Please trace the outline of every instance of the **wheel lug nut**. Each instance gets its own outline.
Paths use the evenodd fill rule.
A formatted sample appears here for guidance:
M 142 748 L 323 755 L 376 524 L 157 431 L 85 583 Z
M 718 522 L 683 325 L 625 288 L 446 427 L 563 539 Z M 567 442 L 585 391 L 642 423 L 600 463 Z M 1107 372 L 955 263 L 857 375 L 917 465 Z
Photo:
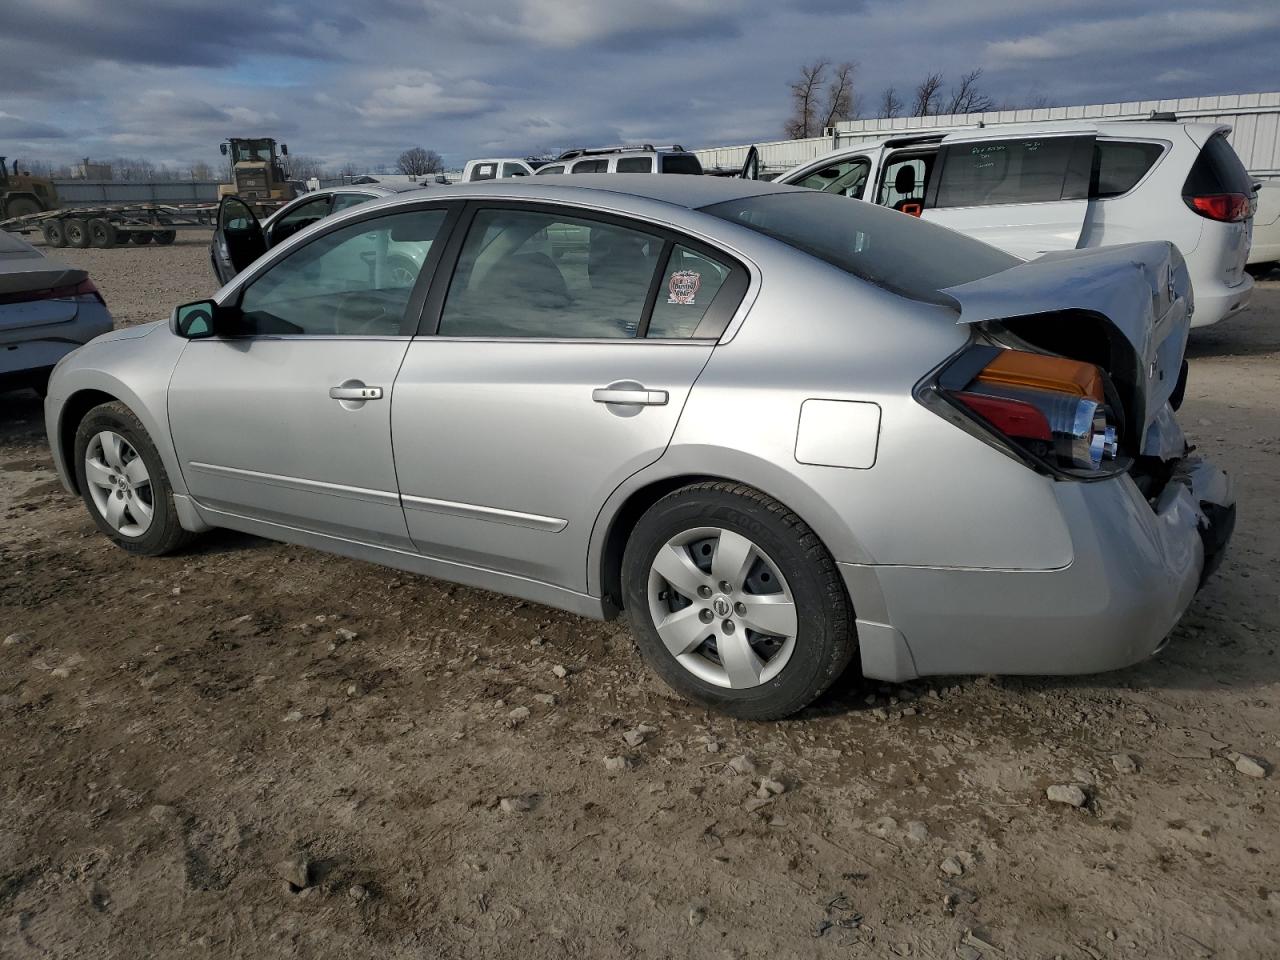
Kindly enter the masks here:
M 732 592 L 732 585 L 726 581 L 720 581 L 719 588 L 721 593 L 728 594 Z
M 710 598 L 713 592 L 710 586 L 706 585 L 701 585 L 697 590 L 699 597 L 706 599 Z
M 735 629 L 734 621 L 726 619 L 722 624 L 723 631 L 727 634 L 732 634 Z
M 705 623 L 710 623 L 714 617 L 712 610 L 703 608 L 700 612 L 699 615 L 700 620 Z
M 736 602 L 734 608 L 736 613 L 740 616 L 745 616 L 747 609 L 745 604 L 741 602 Z

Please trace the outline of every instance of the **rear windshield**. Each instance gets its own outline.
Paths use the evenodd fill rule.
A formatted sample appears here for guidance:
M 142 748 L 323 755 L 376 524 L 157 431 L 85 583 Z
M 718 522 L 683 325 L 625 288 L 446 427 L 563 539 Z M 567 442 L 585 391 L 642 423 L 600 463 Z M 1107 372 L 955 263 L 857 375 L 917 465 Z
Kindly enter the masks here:
M 703 171 L 700 162 L 694 154 L 671 154 L 662 156 L 662 167 L 661 172 L 665 174 L 677 174 L 702 175 Z
M 766 235 L 812 255 L 869 282 L 911 299 L 949 304 L 939 291 L 1005 270 L 1022 262 L 1010 254 L 954 231 L 899 212 L 854 199 L 810 191 L 791 191 L 728 201 L 704 207 L 702 211 Z
M 1205 144 L 1192 167 L 1183 188 L 1183 196 L 1199 196 L 1228 193 L 1253 194 L 1253 180 L 1248 174 L 1243 164 L 1223 133 L 1215 133 Z

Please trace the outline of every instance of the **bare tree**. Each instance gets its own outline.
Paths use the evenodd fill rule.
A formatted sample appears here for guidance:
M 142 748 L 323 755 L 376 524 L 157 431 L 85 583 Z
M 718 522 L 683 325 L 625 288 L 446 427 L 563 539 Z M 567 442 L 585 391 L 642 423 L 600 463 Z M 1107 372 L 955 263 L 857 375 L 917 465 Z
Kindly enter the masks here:
M 420 176 L 441 171 L 443 170 L 443 161 L 439 154 L 433 150 L 428 150 L 421 147 L 415 147 L 403 152 L 399 157 L 397 162 L 401 173 L 410 176 Z
M 832 79 L 827 89 L 827 99 L 820 132 L 824 132 L 838 121 L 856 118 L 859 112 L 858 98 L 854 89 L 854 75 L 857 69 L 857 62 L 844 62 L 837 66 Z
M 902 100 L 898 97 L 895 87 L 889 86 L 882 92 L 878 112 L 879 117 L 891 118 L 900 116 L 904 106 Z
M 939 73 L 930 73 L 919 83 L 915 90 L 911 112 L 912 116 L 920 117 L 931 115 L 937 112 L 937 103 L 943 82 L 943 75 Z
M 792 83 L 790 87 L 793 105 L 792 115 L 785 127 L 786 135 L 792 139 L 801 139 L 813 136 L 816 121 L 819 115 L 819 100 L 829 64 L 828 59 L 820 58 L 801 68 L 800 79 Z
M 337 176 L 344 178 L 353 178 L 361 174 L 364 170 L 360 166 L 352 161 L 346 161 L 337 168 Z
M 287 158 L 287 169 L 291 179 L 304 180 L 321 177 L 323 173 L 323 164 L 319 159 L 305 155 L 293 154 Z
M 993 109 L 994 103 L 991 97 L 978 89 L 978 83 L 983 73 L 982 68 L 977 68 L 962 76 L 960 83 L 953 88 L 945 109 L 940 112 L 947 114 L 961 114 L 983 112 Z

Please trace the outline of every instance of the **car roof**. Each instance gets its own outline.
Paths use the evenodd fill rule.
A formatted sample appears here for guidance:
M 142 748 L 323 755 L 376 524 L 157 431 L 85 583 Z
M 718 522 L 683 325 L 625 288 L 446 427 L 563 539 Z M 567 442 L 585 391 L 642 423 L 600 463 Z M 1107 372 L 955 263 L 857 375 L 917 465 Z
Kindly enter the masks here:
M 966 140 L 1032 134 L 1065 133 L 1094 133 L 1100 137 L 1123 137 L 1139 139 L 1170 138 L 1179 130 L 1187 132 L 1198 142 L 1217 131 L 1230 128 L 1222 124 L 1201 122 L 1154 120 L 1113 120 L 1099 119 L 1064 119 L 992 124 L 988 126 L 966 125 L 941 128 L 917 127 L 883 132 L 881 136 L 842 145 L 822 156 L 831 156 L 888 146 L 908 146 L 915 142 L 922 144 L 937 143 L 945 138 Z
M 432 191 L 432 196 L 481 199 L 495 197 L 556 202 L 587 197 L 599 192 L 653 200 L 691 209 L 741 198 L 785 192 L 807 192 L 802 188 L 762 181 L 675 174 L 600 174 L 569 174 L 543 178 L 515 178 L 442 186 Z

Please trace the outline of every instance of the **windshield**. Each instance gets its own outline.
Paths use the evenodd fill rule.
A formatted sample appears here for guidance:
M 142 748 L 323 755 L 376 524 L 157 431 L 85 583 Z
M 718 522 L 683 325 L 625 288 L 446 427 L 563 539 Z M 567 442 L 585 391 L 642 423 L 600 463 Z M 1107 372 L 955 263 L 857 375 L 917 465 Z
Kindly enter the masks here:
M 272 141 L 265 140 L 257 140 L 241 141 L 233 143 L 233 158 L 235 163 L 246 162 L 270 162 L 272 158 Z
M 704 207 L 701 211 L 777 239 L 867 281 L 910 299 L 950 304 L 938 291 L 1003 271 L 1022 262 L 1018 258 L 952 230 L 874 204 L 830 194 L 799 190 L 732 200 Z

